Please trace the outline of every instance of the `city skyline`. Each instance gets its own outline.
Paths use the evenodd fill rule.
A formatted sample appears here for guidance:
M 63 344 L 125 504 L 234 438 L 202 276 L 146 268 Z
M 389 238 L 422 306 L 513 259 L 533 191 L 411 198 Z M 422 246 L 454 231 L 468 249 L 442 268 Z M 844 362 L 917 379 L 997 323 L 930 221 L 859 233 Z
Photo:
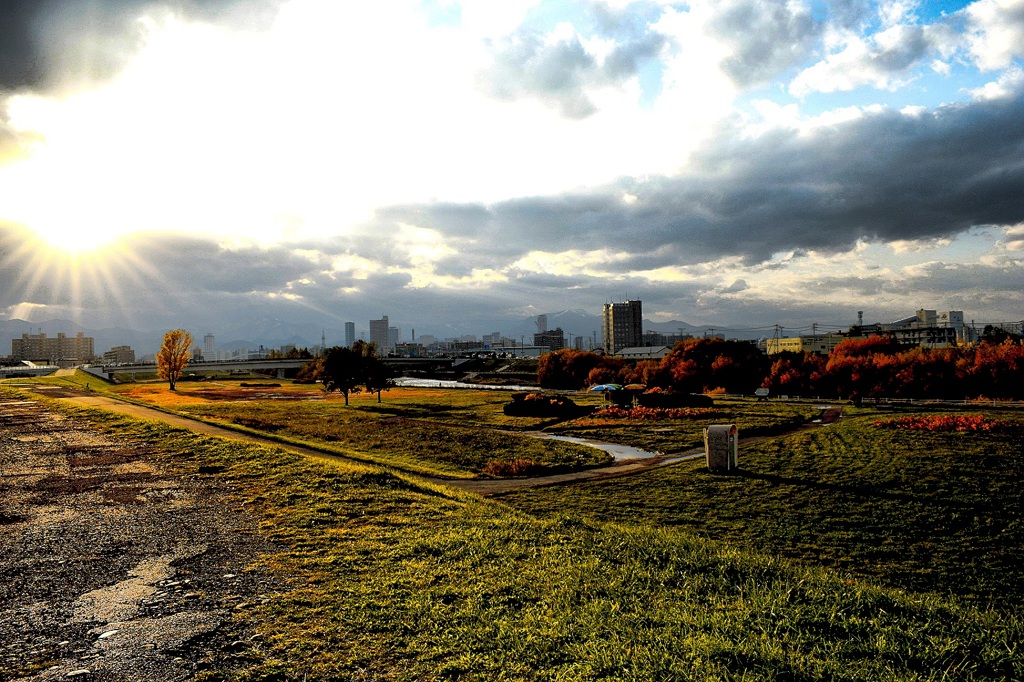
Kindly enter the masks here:
M 0 37 L 0 320 L 71 320 L 83 327 L 229 329 L 261 318 L 331 328 L 389 313 L 396 326 L 444 337 L 447 320 L 481 335 L 543 313 L 576 308 L 596 315 L 607 302 L 643 300 L 645 318 L 657 324 L 680 320 L 699 327 L 850 326 L 861 309 L 874 321 L 892 321 L 918 308 L 961 310 L 986 323 L 1024 319 L 1024 173 L 1024 4 L 1021 0 L 836 2 L 550 2 L 395 2 L 356 6 L 322 0 L 78 1 L 62 3 L 6 2 Z

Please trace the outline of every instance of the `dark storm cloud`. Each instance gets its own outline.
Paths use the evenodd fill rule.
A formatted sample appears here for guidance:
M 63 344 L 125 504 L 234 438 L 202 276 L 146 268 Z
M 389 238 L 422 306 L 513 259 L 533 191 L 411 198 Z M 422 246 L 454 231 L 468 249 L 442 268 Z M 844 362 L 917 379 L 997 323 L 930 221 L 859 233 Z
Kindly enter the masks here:
M 643 258 L 645 267 L 705 262 L 736 255 L 752 266 L 786 250 L 840 252 L 862 239 L 881 242 L 949 237 L 976 225 L 1024 222 L 1024 97 L 1012 99 L 951 106 L 917 117 L 888 110 L 808 134 L 778 132 L 753 140 L 739 137 L 695 157 L 698 171 L 685 176 L 626 180 L 588 193 L 518 199 L 490 205 L 444 206 L 436 215 L 430 206 L 401 212 L 443 231 L 448 220 L 456 225 L 455 235 L 474 234 L 474 249 L 511 260 L 534 250 L 558 252 L 570 249 L 624 251 Z M 639 197 L 632 205 L 621 200 L 625 191 Z
M 86 81 L 106 78 L 121 68 L 137 48 L 141 34 L 137 19 L 146 10 L 166 9 L 201 19 L 230 21 L 234 24 L 260 25 L 272 15 L 278 0 L 8 0 L 0 4 L 0 90 L 48 88 L 61 78 Z
M 448 235 L 472 238 L 486 231 L 494 216 L 482 205 L 444 203 L 440 202 L 428 205 L 395 205 L 378 209 L 375 214 L 379 221 L 385 223 L 407 223 L 430 229 L 442 230 Z
M 745 87 L 766 82 L 771 78 L 806 59 L 821 36 L 825 24 L 815 20 L 808 8 L 794 3 L 782 3 L 771 0 L 748 0 L 732 4 L 715 17 L 709 28 L 720 39 L 733 46 L 735 52 L 723 61 L 723 68 L 737 84 Z
M 139 254 L 152 262 L 159 262 L 162 273 L 188 292 L 203 293 L 220 292 L 225 293 L 274 292 L 284 288 L 291 281 L 309 277 L 318 270 L 317 264 L 302 256 L 295 255 L 293 250 L 280 247 L 226 249 L 201 238 L 177 237 L 165 237 L 139 250 Z

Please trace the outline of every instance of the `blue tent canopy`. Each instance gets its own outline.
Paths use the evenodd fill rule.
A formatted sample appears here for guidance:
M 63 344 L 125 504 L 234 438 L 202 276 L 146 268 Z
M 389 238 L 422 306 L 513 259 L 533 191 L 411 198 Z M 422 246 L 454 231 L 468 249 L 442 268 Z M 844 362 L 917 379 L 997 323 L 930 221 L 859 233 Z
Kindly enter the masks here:
M 618 384 L 598 384 L 590 387 L 589 391 L 602 391 L 617 390 L 621 390 L 622 386 Z

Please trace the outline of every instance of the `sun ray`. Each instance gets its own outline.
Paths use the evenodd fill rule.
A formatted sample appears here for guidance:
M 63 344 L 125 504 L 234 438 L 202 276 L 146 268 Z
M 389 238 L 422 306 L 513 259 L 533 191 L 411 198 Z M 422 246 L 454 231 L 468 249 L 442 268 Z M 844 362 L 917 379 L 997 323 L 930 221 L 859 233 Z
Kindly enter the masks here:
M 103 248 L 75 252 L 53 248 L 41 237 L 30 230 L 9 224 L 0 226 L 0 263 L 5 274 L 6 299 L 21 301 L 7 312 L 32 317 L 45 312 L 52 315 L 56 309 L 79 325 L 87 322 L 81 317 L 89 302 L 96 300 L 103 301 L 111 314 L 130 324 L 140 298 L 146 296 L 157 302 L 162 299 L 152 292 L 168 292 L 171 303 L 167 307 L 186 305 L 186 301 L 175 293 L 176 288 L 162 276 L 153 263 L 165 253 L 156 239 L 136 238 L 129 243 L 109 244 Z

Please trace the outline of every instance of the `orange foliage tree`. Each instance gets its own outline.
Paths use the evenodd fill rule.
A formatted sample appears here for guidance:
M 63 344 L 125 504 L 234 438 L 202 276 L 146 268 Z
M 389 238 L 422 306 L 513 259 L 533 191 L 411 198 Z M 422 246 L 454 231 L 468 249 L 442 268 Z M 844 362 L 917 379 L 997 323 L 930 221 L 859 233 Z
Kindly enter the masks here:
M 580 351 L 572 349 L 563 349 L 541 355 L 538 361 L 538 383 L 543 388 L 576 390 L 584 387 L 592 370 L 604 364 L 606 357 L 587 351 Z
M 678 343 L 662 361 L 645 360 L 633 364 L 587 352 L 566 349 L 541 356 L 537 375 L 542 387 L 576 389 L 592 383 L 640 383 L 678 394 L 705 393 L 715 391 L 750 395 L 761 385 L 774 393 L 829 398 L 867 398 L 960 399 L 965 398 L 1024 399 L 1024 346 L 1011 336 L 999 342 L 986 341 L 973 345 L 944 348 L 906 347 L 890 336 L 851 337 L 838 345 L 827 358 L 807 353 L 782 353 L 768 357 L 749 342 L 718 339 L 692 339 Z
M 167 380 L 171 391 L 176 390 L 176 383 L 189 361 L 193 339 L 190 333 L 182 329 L 176 329 L 166 332 L 163 338 L 161 347 L 156 356 L 158 372 L 158 376 L 162 379 Z
M 827 358 L 811 353 L 786 351 L 781 353 L 771 356 L 772 363 L 762 385 L 776 395 L 811 396 L 828 393 L 825 381 L 825 369 Z
M 719 389 L 732 393 L 751 393 L 760 386 L 769 366 L 767 358 L 754 344 L 744 341 L 705 338 L 680 341 L 663 359 L 658 371 L 652 372 L 648 384 L 682 393 L 701 393 Z

